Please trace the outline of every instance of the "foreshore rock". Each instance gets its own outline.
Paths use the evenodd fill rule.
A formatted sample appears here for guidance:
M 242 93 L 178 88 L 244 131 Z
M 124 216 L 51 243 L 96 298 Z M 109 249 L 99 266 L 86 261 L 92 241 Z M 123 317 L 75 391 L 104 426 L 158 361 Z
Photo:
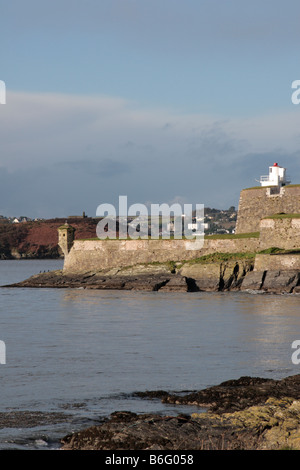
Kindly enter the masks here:
M 240 450 L 259 450 L 300 449 L 300 374 L 280 380 L 248 377 L 242 377 L 237 380 L 231 380 L 205 390 L 182 396 L 171 395 L 164 391 L 139 394 L 142 398 L 162 397 L 168 403 L 183 403 L 209 407 L 209 411 L 197 412 L 190 415 L 182 414 L 176 417 L 151 414 L 138 415 L 130 412 L 116 412 L 101 424 L 67 436 L 62 439 L 62 450 L 69 450 Z
M 62 270 L 37 274 L 21 282 L 1 287 L 66 288 L 73 288 L 129 290 L 159 291 L 166 292 L 189 292 L 206 291 L 210 292 L 225 291 L 259 291 L 263 293 L 273 293 L 277 294 L 288 293 L 300 294 L 300 272 L 296 270 L 270 271 L 253 271 L 253 261 L 249 260 L 235 261 L 198 263 L 155 263 L 147 265 L 138 265 L 120 269 L 103 270 L 87 272 L 69 273 Z

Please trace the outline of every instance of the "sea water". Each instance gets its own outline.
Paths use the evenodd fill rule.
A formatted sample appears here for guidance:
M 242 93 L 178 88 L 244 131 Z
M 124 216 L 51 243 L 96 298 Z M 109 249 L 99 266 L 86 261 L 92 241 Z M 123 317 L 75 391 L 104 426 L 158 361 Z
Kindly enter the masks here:
M 300 367 L 292 362 L 292 342 L 300 338 L 300 296 L 234 292 L 215 292 L 180 293 L 75 289 L 2 288 L 0 290 L 0 339 L 6 346 L 6 364 L 0 364 L 1 393 L 0 412 L 4 419 L 0 433 L 0 449 L 13 448 L 30 449 L 58 447 L 60 438 L 73 431 L 91 424 L 117 410 L 126 410 L 139 413 L 156 412 L 163 414 L 176 414 L 185 410 L 174 405 L 164 405 L 158 400 L 143 400 L 132 395 L 137 391 L 162 390 L 179 392 L 197 390 L 246 375 L 275 378 L 281 378 L 299 373 Z M 0 286 L 20 281 L 36 273 L 62 268 L 62 260 L 14 261 L 0 261 Z M 23 412 L 58 412 L 66 415 L 64 422 L 25 427 L 23 421 L 6 427 L 5 420 L 6 413 L 15 413 L 17 417 Z

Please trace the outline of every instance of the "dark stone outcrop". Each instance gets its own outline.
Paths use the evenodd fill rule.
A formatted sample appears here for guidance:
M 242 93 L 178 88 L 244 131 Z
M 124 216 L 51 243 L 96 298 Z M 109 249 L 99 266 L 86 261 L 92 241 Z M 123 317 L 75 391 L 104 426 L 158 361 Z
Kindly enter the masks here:
M 134 276 L 118 276 L 102 275 L 92 274 L 94 275 L 78 274 L 66 275 L 61 272 L 51 272 L 35 275 L 26 280 L 5 287 L 58 288 L 84 288 L 106 290 L 137 290 L 156 291 L 160 290 L 169 291 L 189 291 L 189 285 L 186 279 L 172 274 L 168 275 L 164 274 L 142 274 Z
M 104 273 L 98 272 L 90 273 L 66 274 L 61 271 L 55 271 L 38 274 L 18 283 L 3 287 L 24 287 L 47 288 L 81 288 L 111 290 L 137 290 L 171 292 L 189 292 L 206 291 L 210 292 L 225 291 L 259 291 L 262 293 L 273 293 L 277 294 L 288 293 L 300 294 L 300 272 L 292 270 L 282 271 L 248 271 L 243 273 L 238 276 L 233 271 L 226 276 L 221 272 L 217 276 L 215 267 L 214 271 L 208 273 L 206 279 L 201 272 L 201 276 L 195 272 L 186 270 L 181 273 L 180 271 L 173 273 L 165 270 L 152 272 L 149 270 L 145 273 L 139 272 L 127 274 L 122 272 L 114 273 Z
M 246 277 L 243 279 L 242 286 L 241 285 L 242 290 L 260 290 L 262 287 L 266 275 L 266 271 L 261 272 L 259 271 L 251 271 L 253 272 L 248 273 Z
M 298 285 L 299 281 L 300 275 L 299 271 L 295 270 L 287 270 L 285 271 L 267 271 L 263 284 L 261 288 L 267 292 L 280 293 L 284 290 L 284 292 L 291 293 L 296 286 Z
M 16 428 L 20 429 L 27 428 L 32 428 L 38 426 L 51 425 L 60 423 L 64 423 L 72 420 L 72 416 L 68 416 L 66 413 L 52 412 L 26 411 L 10 411 L 6 412 L 0 412 L 0 429 L 7 428 Z
M 281 270 L 253 271 L 247 274 L 243 280 L 241 287 L 241 290 L 259 290 L 263 292 L 279 294 L 284 293 L 300 293 L 298 288 L 300 281 L 300 272 L 297 270 L 288 269 L 290 270 Z
M 259 291 L 263 293 L 300 293 L 300 271 L 294 269 L 276 270 L 254 270 L 254 259 L 234 259 L 215 261 L 211 259 L 207 261 L 199 260 L 177 262 L 137 264 L 132 266 L 87 272 L 70 272 L 61 270 L 37 274 L 23 281 L 6 287 L 80 288 L 115 290 L 137 290 L 171 292 L 190 292 L 205 291 L 209 292 L 226 291 Z
M 208 411 L 172 416 L 161 416 L 153 414 L 138 415 L 130 412 L 116 412 L 101 424 L 69 435 L 62 439 L 62 448 L 66 450 L 156 450 L 193 450 L 280 449 L 289 448 L 300 449 L 300 374 L 280 380 L 250 377 L 242 377 L 237 380 L 230 380 L 204 390 L 183 396 L 170 394 L 164 391 L 139 393 L 138 397 L 150 399 L 160 397 L 167 403 L 193 404 L 208 407 Z
M 157 392 L 147 392 L 137 393 L 137 396 L 145 398 L 153 398 L 153 393 L 165 403 L 183 405 L 194 405 L 205 408 L 209 407 L 211 411 L 221 413 L 238 411 L 244 409 L 249 406 L 263 404 L 269 397 L 280 398 L 287 396 L 300 400 L 300 375 L 296 375 L 282 380 L 277 380 L 265 378 L 251 377 L 242 377 L 236 380 L 230 380 L 203 390 L 193 392 L 183 395 L 167 393 L 163 391 Z

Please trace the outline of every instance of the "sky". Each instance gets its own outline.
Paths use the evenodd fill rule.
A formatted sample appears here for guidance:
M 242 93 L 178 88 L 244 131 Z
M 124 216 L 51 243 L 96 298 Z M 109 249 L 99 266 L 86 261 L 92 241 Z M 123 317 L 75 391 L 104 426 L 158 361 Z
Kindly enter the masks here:
M 118 212 L 119 196 L 127 196 L 129 204 L 200 204 L 221 209 L 237 206 L 241 189 L 257 185 L 259 177 L 268 173 L 268 167 L 275 162 L 285 167 L 293 183 L 300 183 L 300 106 L 292 103 L 292 82 L 299 79 L 300 4 L 298 0 L 84 0 L 0 0 L 1 23 L 0 36 L 0 79 L 6 84 L 6 104 L 0 104 L 0 215 L 17 217 L 22 216 L 47 218 L 86 214 L 94 218 L 99 204 L 114 204 Z

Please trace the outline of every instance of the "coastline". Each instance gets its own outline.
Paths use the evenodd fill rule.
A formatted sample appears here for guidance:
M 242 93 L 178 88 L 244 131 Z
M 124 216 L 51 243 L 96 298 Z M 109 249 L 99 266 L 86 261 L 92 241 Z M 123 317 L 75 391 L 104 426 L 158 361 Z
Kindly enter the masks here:
M 210 261 L 206 262 L 200 261 L 181 263 L 174 262 L 141 264 L 124 268 L 117 268 L 85 272 L 67 272 L 59 270 L 36 274 L 20 282 L 7 285 L 0 287 L 45 288 L 68 288 L 128 290 L 135 290 L 169 292 L 195 292 L 242 291 L 279 294 L 300 294 L 300 271 L 296 269 L 286 269 L 282 270 L 274 269 L 258 271 L 254 269 L 254 261 L 250 259 L 229 259 L 222 261 Z
M 237 380 L 232 380 L 199 392 L 195 392 L 185 395 L 166 392 L 139 392 L 135 396 L 145 399 L 159 398 L 165 403 L 184 405 L 195 405 L 208 410 L 199 413 L 163 417 L 154 413 L 148 414 L 137 414 L 130 412 L 116 412 L 99 424 L 62 437 L 61 450 L 233 450 L 265 450 L 300 449 L 300 426 L 299 375 L 279 381 L 254 377 L 242 377 Z M 262 272 L 254 271 L 254 263 L 250 260 L 228 260 L 221 262 L 175 264 L 171 263 L 161 263 L 132 266 L 125 269 L 78 273 L 65 273 L 61 270 L 37 274 L 21 282 L 1 287 L 46 288 L 141 290 L 169 292 L 222 291 L 251 291 L 251 287 L 261 293 L 296 294 L 299 275 L 298 271 L 291 270 Z M 60 420 L 59 416 L 52 415 L 48 419 Z M 37 423 L 43 417 L 37 416 Z M 26 418 L 20 414 L 21 420 Z M 265 284 L 261 284 L 262 278 Z
M 204 390 L 183 395 L 173 395 L 163 391 L 139 393 L 138 397 L 146 399 L 161 398 L 165 403 L 190 404 L 207 408 L 207 411 L 171 416 L 162 416 L 155 414 L 136 414 L 128 411 L 114 412 L 102 423 L 68 435 L 61 440 L 62 450 L 219 450 L 269 450 L 300 449 L 300 374 L 279 380 L 255 377 L 242 377 L 236 380 L 230 380 Z
M 43 446 L 53 450 L 124 451 L 159 451 L 244 450 L 300 450 L 300 373 L 277 380 L 268 378 L 244 376 L 196 391 L 175 392 L 160 390 L 131 393 L 131 397 L 142 400 L 159 400 L 163 403 L 178 405 L 181 411 L 176 414 L 162 414 L 154 412 L 140 413 L 125 410 L 112 412 L 108 417 L 88 418 L 84 427 L 68 411 L 44 412 L 39 411 L 13 410 L 0 413 L 1 429 L 29 430 L 30 434 L 42 426 L 57 426 L 56 437 L 51 436 L 48 442 L 43 435 Z M 65 427 L 71 430 L 59 433 L 59 426 Z M 196 409 L 191 413 L 191 406 Z M 186 405 L 187 412 L 183 411 Z

